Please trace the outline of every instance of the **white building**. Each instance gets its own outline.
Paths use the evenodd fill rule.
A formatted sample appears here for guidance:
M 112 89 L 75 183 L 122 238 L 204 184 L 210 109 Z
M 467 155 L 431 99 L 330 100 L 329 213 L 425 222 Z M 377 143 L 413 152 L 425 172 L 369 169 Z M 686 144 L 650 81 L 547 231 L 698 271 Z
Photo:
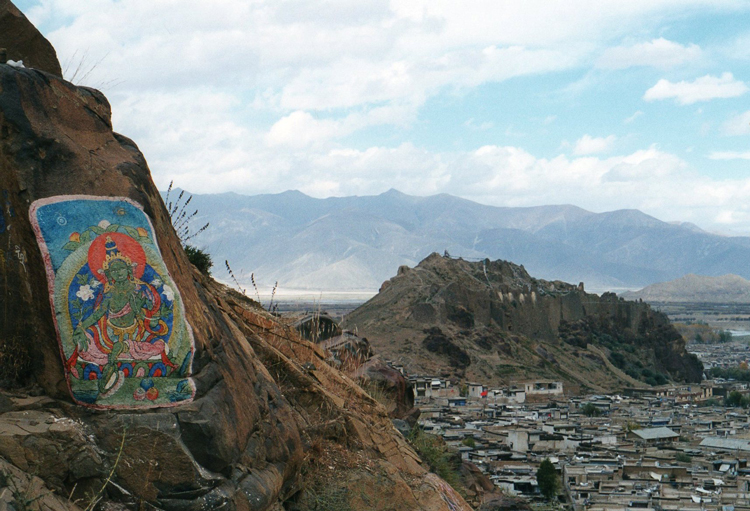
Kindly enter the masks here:
M 531 381 L 523 383 L 526 396 L 553 395 L 563 395 L 563 383 L 559 381 L 539 380 L 535 381 Z

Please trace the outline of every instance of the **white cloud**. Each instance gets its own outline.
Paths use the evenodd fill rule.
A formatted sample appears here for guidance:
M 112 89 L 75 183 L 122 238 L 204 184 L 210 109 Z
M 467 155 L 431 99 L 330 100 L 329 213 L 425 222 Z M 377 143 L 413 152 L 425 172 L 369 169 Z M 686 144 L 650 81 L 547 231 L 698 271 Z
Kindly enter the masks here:
M 602 176 L 602 182 L 641 182 L 657 178 L 665 179 L 679 170 L 683 170 L 687 168 L 686 164 L 676 156 L 666 153 L 661 153 L 653 146 L 648 150 L 638 151 L 623 158 Z
M 327 143 L 346 136 L 365 127 L 385 124 L 396 125 L 406 125 L 413 121 L 416 115 L 416 107 L 412 105 L 397 105 L 396 104 L 368 109 L 363 112 L 354 112 L 340 119 L 318 118 L 305 111 L 295 111 L 274 123 L 265 137 L 265 142 L 271 147 L 280 146 L 295 149 L 301 149 L 311 145 L 318 145 Z M 488 129 L 492 127 L 492 123 L 484 123 L 475 129 Z
M 678 219 L 693 222 L 708 228 L 705 221 L 721 209 L 731 208 L 737 211 L 745 209 L 743 197 L 750 199 L 750 180 L 715 182 L 692 171 L 687 163 L 674 155 L 660 151 L 654 147 L 629 154 L 605 158 L 583 157 L 570 159 L 563 155 L 551 159 L 537 158 L 519 147 L 485 146 L 478 150 L 441 158 L 444 170 L 450 177 L 443 190 L 484 203 L 507 206 L 526 206 L 546 204 L 572 203 L 593 211 L 608 211 L 625 208 L 637 208 L 664 220 Z
M 391 60 L 376 59 L 368 60 L 355 60 L 343 58 L 324 67 L 304 70 L 283 85 L 279 99 L 281 108 L 288 109 L 321 110 L 379 104 L 390 101 L 407 102 L 420 105 L 429 97 L 447 87 L 457 90 L 476 87 L 485 83 L 498 82 L 514 77 L 569 68 L 577 64 L 581 58 L 581 52 L 563 52 L 556 49 L 531 49 L 519 46 L 502 47 L 494 46 L 453 50 L 434 56 L 430 55 L 419 58 Z
M 320 180 L 329 180 L 336 183 L 334 195 L 363 195 L 381 192 L 393 187 L 406 193 L 421 195 L 439 193 L 443 191 L 450 176 L 444 161 L 451 156 L 433 153 L 408 143 L 393 148 L 383 147 L 371 147 L 365 150 L 345 149 L 335 149 L 317 155 L 308 163 L 306 175 L 308 182 L 300 187 L 300 191 L 313 193 L 314 183 Z
M 506 2 L 482 0 L 467 5 L 444 1 L 415 0 L 405 5 L 387 0 L 337 1 L 321 3 L 313 0 L 288 0 L 247 2 L 242 0 L 182 1 L 178 12 L 170 0 L 93 0 L 85 5 L 69 0 L 46 0 L 28 12 L 33 22 L 59 27 L 47 34 L 63 61 L 88 52 L 89 63 L 106 57 L 91 74 L 90 83 L 121 82 L 124 91 L 210 86 L 263 97 L 269 107 L 281 107 L 285 113 L 343 108 L 393 101 L 418 104 L 445 87 L 458 89 L 525 75 L 573 68 L 587 62 L 603 43 L 691 6 L 709 6 L 713 9 L 731 8 L 736 2 L 701 0 L 638 0 L 612 3 L 602 10 L 597 0 L 547 1 L 518 0 Z M 671 42 L 658 39 L 650 43 L 657 53 L 695 53 L 691 45 L 676 51 Z
M 745 135 L 750 134 L 750 110 L 745 112 L 731 117 L 725 122 L 722 128 L 722 132 L 727 135 Z
M 282 145 L 294 148 L 301 148 L 316 142 L 326 141 L 342 134 L 343 127 L 341 122 L 330 120 L 317 120 L 310 113 L 302 111 L 295 111 L 276 122 L 271 128 L 266 138 L 266 142 L 272 146 Z
M 692 104 L 699 101 L 706 101 L 718 98 L 731 98 L 740 96 L 750 90 L 745 83 L 734 79 L 732 73 L 726 72 L 719 77 L 707 75 L 690 82 L 683 81 L 674 83 L 664 79 L 659 80 L 652 88 L 648 89 L 644 95 L 645 101 L 661 100 L 673 98 L 680 104 L 685 105 Z
M 294 188 L 317 197 L 378 194 L 392 187 L 413 195 L 447 193 L 498 206 L 528 206 L 546 204 L 572 203 L 593 211 L 606 211 L 623 208 L 638 208 L 661 219 L 691 221 L 705 228 L 731 228 L 750 232 L 750 180 L 740 179 L 715 182 L 695 172 L 681 158 L 653 147 L 629 154 L 600 157 L 593 155 L 570 158 L 562 154 L 550 159 L 537 157 L 520 147 L 489 145 L 468 151 L 431 151 L 406 142 L 390 148 L 376 146 L 360 149 L 315 142 L 301 149 L 293 147 L 283 151 L 266 143 L 271 132 L 255 131 L 234 122 L 225 121 L 238 106 L 230 96 L 204 91 L 199 102 L 189 93 L 140 95 L 117 99 L 124 107 L 115 111 L 115 126 L 137 140 L 154 172 L 154 179 L 163 190 L 173 178 L 178 186 L 197 193 L 216 193 L 230 190 L 246 194 L 275 193 Z M 735 222 L 725 225 L 714 221 L 721 211 L 733 211 Z M 297 114 L 303 125 L 316 117 L 302 113 Z M 733 156 L 750 158 L 740 153 Z
M 91 73 L 86 83 L 96 85 L 114 80 L 121 85 L 106 91 L 113 106 L 115 128 L 138 142 L 148 160 L 156 183 L 164 189 L 172 178 L 178 186 L 197 192 L 273 193 L 293 188 L 318 196 L 380 193 L 391 186 L 418 195 L 446 192 L 497 205 L 535 205 L 549 203 L 574 203 L 593 210 L 638 207 L 659 217 L 701 222 L 726 210 L 735 211 L 734 219 L 744 218 L 742 210 L 750 201 L 747 183 L 741 180 L 714 182 L 696 175 L 678 157 L 650 148 L 627 155 L 612 155 L 616 137 L 581 137 L 572 154 L 541 159 L 519 147 L 495 144 L 464 151 L 428 150 L 385 130 L 377 145 L 363 136 L 352 149 L 344 139 L 371 126 L 424 126 L 431 120 L 420 118 L 421 108 L 440 94 L 460 97 L 480 90 L 480 86 L 519 77 L 572 70 L 585 76 L 589 87 L 600 86 L 597 72 L 585 73 L 593 63 L 610 69 L 639 64 L 667 68 L 701 60 L 701 48 L 658 39 L 636 44 L 621 44 L 632 33 L 651 34 L 688 9 L 720 10 L 748 7 L 738 0 L 635 0 L 602 4 L 601 0 L 480 0 L 468 3 L 433 0 L 392 1 L 236 0 L 180 0 L 178 10 L 170 0 L 41 0 L 27 15 L 45 30 L 63 62 L 85 54 Z M 720 77 L 707 76 L 691 82 L 661 81 L 646 94 L 648 99 L 674 98 L 683 104 L 746 93 L 747 86 L 727 73 Z M 493 118 L 483 112 L 460 114 L 459 122 L 476 115 L 475 127 L 500 126 L 531 132 L 518 118 Z M 531 113 L 538 128 L 543 114 Z M 565 115 L 565 123 L 577 120 L 562 108 Z M 622 46 L 607 52 L 613 42 Z
M 632 115 L 625 119 L 624 119 L 623 123 L 627 124 L 631 123 L 644 114 L 644 112 L 639 110 L 635 112 Z
M 605 137 L 592 137 L 586 134 L 577 140 L 573 152 L 576 155 L 585 155 L 603 153 L 611 150 L 617 138 L 613 135 Z
M 716 152 L 712 152 L 709 156 L 710 159 L 719 160 L 734 160 L 739 159 L 750 160 L 750 151 L 745 152 L 729 151 L 718 151 Z
M 694 44 L 683 45 L 661 38 L 628 46 L 620 46 L 606 49 L 596 63 L 597 67 L 605 69 L 623 69 L 636 66 L 648 66 L 663 69 L 667 69 L 700 59 L 703 55 L 700 47 Z
M 604 158 L 592 156 L 572 158 L 560 155 L 550 159 L 539 158 L 519 147 L 488 145 L 471 151 L 434 153 L 407 143 L 395 148 L 372 147 L 365 150 L 337 149 L 321 153 L 311 162 L 301 163 L 306 180 L 299 189 L 317 196 L 378 194 L 391 187 L 419 196 L 446 192 L 483 203 L 501 206 L 524 206 L 571 203 L 593 211 L 610 211 L 615 209 L 636 208 L 665 220 L 689 221 L 708 229 L 726 227 L 713 220 L 723 211 L 734 211 L 733 228 L 750 230 L 750 179 L 714 181 L 694 171 L 687 163 L 676 156 L 653 147 L 628 154 Z M 384 180 L 376 179 L 382 173 Z

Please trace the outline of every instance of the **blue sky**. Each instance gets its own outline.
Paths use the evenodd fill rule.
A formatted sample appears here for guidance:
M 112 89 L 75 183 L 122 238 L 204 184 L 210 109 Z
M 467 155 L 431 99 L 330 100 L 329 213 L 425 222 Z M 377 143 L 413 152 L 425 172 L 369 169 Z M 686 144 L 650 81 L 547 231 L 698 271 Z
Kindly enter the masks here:
M 193 192 L 275 193 L 294 188 L 316 197 L 379 194 L 393 187 L 416 196 L 447 192 L 498 207 L 570 203 L 596 212 L 633 207 L 667 221 L 689 221 L 714 232 L 750 235 L 750 2 L 730 0 L 521 0 L 453 2 L 438 0 L 389 1 L 217 0 L 213 2 L 150 0 L 27 0 L 16 3 L 55 45 L 66 76 L 75 83 L 101 88 L 112 101 L 114 129 L 134 139 L 146 156 L 157 184 L 164 189 L 170 181 Z

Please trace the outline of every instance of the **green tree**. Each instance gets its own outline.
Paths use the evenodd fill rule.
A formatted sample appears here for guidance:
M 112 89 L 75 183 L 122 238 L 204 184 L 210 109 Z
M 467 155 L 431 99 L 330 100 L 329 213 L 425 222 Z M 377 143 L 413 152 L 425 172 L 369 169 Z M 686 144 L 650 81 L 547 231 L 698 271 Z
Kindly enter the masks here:
M 721 404 L 719 400 L 715 398 L 710 398 L 706 400 L 698 403 L 698 406 L 705 407 L 709 407 L 718 406 Z
M 588 417 L 598 417 L 602 414 L 598 407 L 591 403 L 587 403 L 581 408 L 581 412 Z
M 554 466 L 548 458 L 545 458 L 541 463 L 539 468 L 536 473 L 537 482 L 542 495 L 549 500 L 556 496 L 560 488 L 560 479 Z
M 732 391 L 725 399 L 725 406 L 736 407 L 741 406 L 743 398 L 742 394 L 737 391 Z
M 460 492 L 461 484 L 461 477 L 459 468 L 461 464 L 460 455 L 455 451 L 450 450 L 442 438 L 426 433 L 421 427 L 417 426 L 412 428 L 408 439 L 423 461 L 427 463 L 431 471 L 439 476 L 455 489 Z
M 690 463 L 692 459 L 691 456 L 690 456 L 683 452 L 680 452 L 676 454 L 675 459 L 677 462 Z
M 627 432 L 630 432 L 641 429 L 641 427 L 639 423 L 632 421 L 627 422 L 627 423 L 625 428 Z
M 210 276 L 210 270 L 213 265 L 211 257 L 208 253 L 198 248 L 191 245 L 185 245 L 184 248 L 190 262 L 194 265 L 203 273 Z

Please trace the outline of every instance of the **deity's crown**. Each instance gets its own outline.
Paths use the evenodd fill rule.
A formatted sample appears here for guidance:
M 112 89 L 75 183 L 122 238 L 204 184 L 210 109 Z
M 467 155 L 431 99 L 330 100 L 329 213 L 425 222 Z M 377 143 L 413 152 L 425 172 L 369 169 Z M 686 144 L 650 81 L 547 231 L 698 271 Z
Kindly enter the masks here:
M 115 241 L 111 239 L 111 237 L 107 235 L 104 246 L 106 255 L 102 264 L 102 269 L 107 270 L 112 262 L 116 260 L 120 260 L 124 262 L 129 266 L 133 266 L 131 259 L 125 255 L 120 252 Z

